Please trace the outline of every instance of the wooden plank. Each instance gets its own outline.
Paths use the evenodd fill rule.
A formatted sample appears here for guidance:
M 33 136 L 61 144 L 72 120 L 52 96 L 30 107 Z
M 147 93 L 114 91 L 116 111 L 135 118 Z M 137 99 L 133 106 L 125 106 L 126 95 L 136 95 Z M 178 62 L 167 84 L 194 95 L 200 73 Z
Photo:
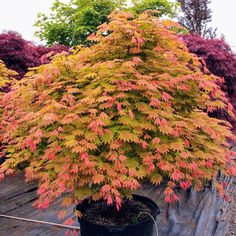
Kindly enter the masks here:
M 37 199 L 37 192 L 36 183 L 25 183 L 23 179 L 23 174 L 17 176 L 9 178 L 0 183 L 0 213 L 10 215 L 32 219 L 36 220 L 40 220 L 57 223 L 63 223 L 63 220 L 59 220 L 57 217 L 57 213 L 62 209 L 61 203 L 61 199 L 59 199 L 48 209 L 41 211 L 32 207 L 32 203 Z M 64 236 L 66 229 L 51 226 L 32 223 L 15 220 L 0 218 L 0 236 L 41 236 Z M 73 206 L 67 210 L 72 213 L 68 217 L 73 216 Z M 78 226 L 78 223 L 75 224 Z
M 236 178 L 234 178 L 232 183 L 228 185 L 228 192 L 232 193 L 231 194 L 230 204 L 229 204 L 227 208 L 225 208 L 222 210 L 222 214 L 220 214 L 219 219 L 220 222 L 227 222 L 228 224 L 227 236 L 235 236 L 236 234 Z M 217 231 L 217 235 L 214 236 L 222 236 L 220 235 L 221 229 L 221 224 L 219 224 L 219 230 Z
M 149 197 L 154 200 L 161 209 L 161 213 L 157 216 L 157 220 L 160 236 L 225 236 L 225 235 L 229 236 L 236 235 L 236 179 L 234 178 L 225 178 L 221 180 L 229 184 L 226 190 L 231 197 L 231 204 L 226 203 L 226 201 L 217 195 L 216 191 L 210 188 L 200 192 L 196 192 L 192 189 L 186 192 L 180 190 L 176 190 L 180 200 L 177 204 L 169 206 L 164 202 L 163 195 L 163 187 L 156 187 L 146 184 L 142 190 L 138 191 L 139 194 Z
M 138 193 L 151 198 L 158 204 L 161 210 L 161 214 L 157 216 L 157 220 L 159 231 L 159 236 L 223 236 L 227 234 L 227 236 L 236 235 L 236 207 L 235 209 L 236 201 L 235 197 L 236 193 L 235 188 L 236 180 L 231 178 L 226 178 L 224 181 L 228 183 L 227 190 L 233 197 L 230 204 L 226 204 L 225 201 L 218 197 L 215 191 L 209 188 L 201 192 L 196 192 L 192 190 L 184 192 L 179 189 L 176 190 L 181 202 L 170 206 L 165 204 L 163 195 L 164 187 L 156 187 L 146 183 Z M 10 215 L 58 223 L 64 223 L 56 218 L 57 212 L 62 209 L 60 198 L 48 209 L 41 211 L 32 207 L 33 202 L 37 196 L 36 189 L 36 183 L 24 183 L 22 174 L 12 178 L 8 178 L 0 183 L 0 213 L 6 213 Z M 63 236 L 66 230 L 50 226 L 36 224 L 0 218 L 0 236 Z M 73 216 L 73 206 L 69 210 Z

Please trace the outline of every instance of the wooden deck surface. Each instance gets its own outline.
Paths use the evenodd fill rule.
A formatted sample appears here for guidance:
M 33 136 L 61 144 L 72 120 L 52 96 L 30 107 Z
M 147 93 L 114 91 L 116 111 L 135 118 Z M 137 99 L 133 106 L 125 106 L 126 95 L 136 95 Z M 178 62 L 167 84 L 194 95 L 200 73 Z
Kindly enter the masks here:
M 197 193 L 193 190 L 186 192 L 179 191 L 178 194 L 181 200 L 178 204 L 170 207 L 165 204 L 162 196 L 163 188 L 159 187 L 154 187 L 147 184 L 138 192 L 155 200 L 161 209 L 161 213 L 157 218 L 159 232 L 159 236 L 225 236 L 223 235 L 231 236 L 236 235 L 236 179 L 229 178 L 224 181 L 229 182 L 228 191 L 232 196 L 230 204 L 226 204 L 225 201 L 217 197 L 216 192 L 210 189 Z M 30 218 L 30 219 L 46 221 L 57 223 L 63 223 L 57 217 L 57 213 L 61 208 L 60 199 L 48 209 L 44 211 L 39 211 L 31 206 L 37 197 L 37 183 L 25 183 L 22 175 L 14 177 L 7 178 L 2 182 L 0 182 L 0 214 L 5 214 L 20 217 Z M 63 236 L 66 230 L 57 227 L 38 224 L 2 218 L 0 216 L 0 236 Z M 71 213 L 73 212 L 73 208 L 71 208 Z
M 22 175 L 20 175 L 12 178 L 8 178 L 0 183 L 0 213 L 3 214 L 32 219 L 36 220 L 47 221 L 55 223 L 63 223 L 62 221 L 58 220 L 57 215 L 58 211 L 62 208 L 60 204 L 60 199 L 48 209 L 41 211 L 32 207 L 33 202 L 37 199 L 37 183 L 25 183 Z M 66 229 L 62 229 L 57 227 L 44 225 L 40 224 L 32 223 L 15 220 L 10 219 L 0 218 L 0 236 L 64 236 Z M 73 213 L 73 207 L 70 212 Z

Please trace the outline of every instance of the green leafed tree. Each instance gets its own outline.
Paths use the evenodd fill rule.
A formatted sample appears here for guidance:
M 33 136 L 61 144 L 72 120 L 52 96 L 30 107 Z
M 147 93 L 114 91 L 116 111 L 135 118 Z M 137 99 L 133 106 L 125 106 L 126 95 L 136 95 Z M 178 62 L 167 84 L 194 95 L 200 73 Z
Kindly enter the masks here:
M 96 31 L 98 26 L 107 21 L 107 17 L 115 8 L 126 9 L 136 14 L 148 9 L 160 10 L 160 15 L 164 14 L 170 16 L 174 15 L 176 5 L 166 0 L 134 0 L 130 1 L 122 0 L 70 0 L 68 4 L 56 0 L 52 6 L 50 15 L 38 14 L 38 18 L 35 24 L 37 28 L 36 34 L 41 40 L 45 41 L 47 45 L 51 45 L 57 43 L 70 46 L 81 44 L 89 44 L 87 40 L 88 35 Z
M 132 1 L 133 5 L 129 10 L 130 12 L 130 10 L 134 13 L 141 13 L 146 10 L 158 10 L 160 11 L 160 15 L 163 15 L 174 16 L 176 11 L 177 4 L 174 3 L 168 0 L 134 0 Z

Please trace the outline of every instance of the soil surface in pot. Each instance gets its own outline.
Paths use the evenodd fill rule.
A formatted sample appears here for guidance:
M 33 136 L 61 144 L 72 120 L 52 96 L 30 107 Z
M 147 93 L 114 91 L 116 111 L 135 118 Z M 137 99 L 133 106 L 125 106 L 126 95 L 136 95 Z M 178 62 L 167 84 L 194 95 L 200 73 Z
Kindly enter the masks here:
M 106 203 L 102 202 L 93 203 L 89 205 L 89 206 L 84 213 L 83 211 L 83 218 L 89 222 L 92 223 L 103 225 L 115 226 L 116 225 L 120 226 L 124 226 L 137 223 L 144 220 L 149 217 L 149 216 L 145 214 L 141 214 L 138 218 L 138 216 L 141 212 L 145 212 L 150 214 L 151 212 L 150 208 L 145 204 L 138 201 L 132 200 L 124 200 L 121 208 L 118 212 L 114 205 L 108 206 Z

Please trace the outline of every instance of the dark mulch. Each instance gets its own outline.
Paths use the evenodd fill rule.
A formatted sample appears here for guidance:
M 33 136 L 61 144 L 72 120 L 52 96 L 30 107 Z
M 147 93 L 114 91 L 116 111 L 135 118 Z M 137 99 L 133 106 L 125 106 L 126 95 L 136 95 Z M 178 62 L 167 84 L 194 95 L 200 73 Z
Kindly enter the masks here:
M 108 206 L 107 204 L 103 202 L 99 202 L 90 204 L 90 205 L 83 214 L 84 219 L 88 221 L 88 222 L 105 225 L 109 225 L 111 226 L 115 225 L 124 226 L 137 223 L 144 220 L 149 216 L 144 214 L 138 215 L 142 212 L 145 212 L 150 214 L 151 212 L 150 208 L 145 204 L 137 201 L 131 200 L 125 200 L 122 205 L 121 210 L 117 211 L 116 207 L 113 205 Z

